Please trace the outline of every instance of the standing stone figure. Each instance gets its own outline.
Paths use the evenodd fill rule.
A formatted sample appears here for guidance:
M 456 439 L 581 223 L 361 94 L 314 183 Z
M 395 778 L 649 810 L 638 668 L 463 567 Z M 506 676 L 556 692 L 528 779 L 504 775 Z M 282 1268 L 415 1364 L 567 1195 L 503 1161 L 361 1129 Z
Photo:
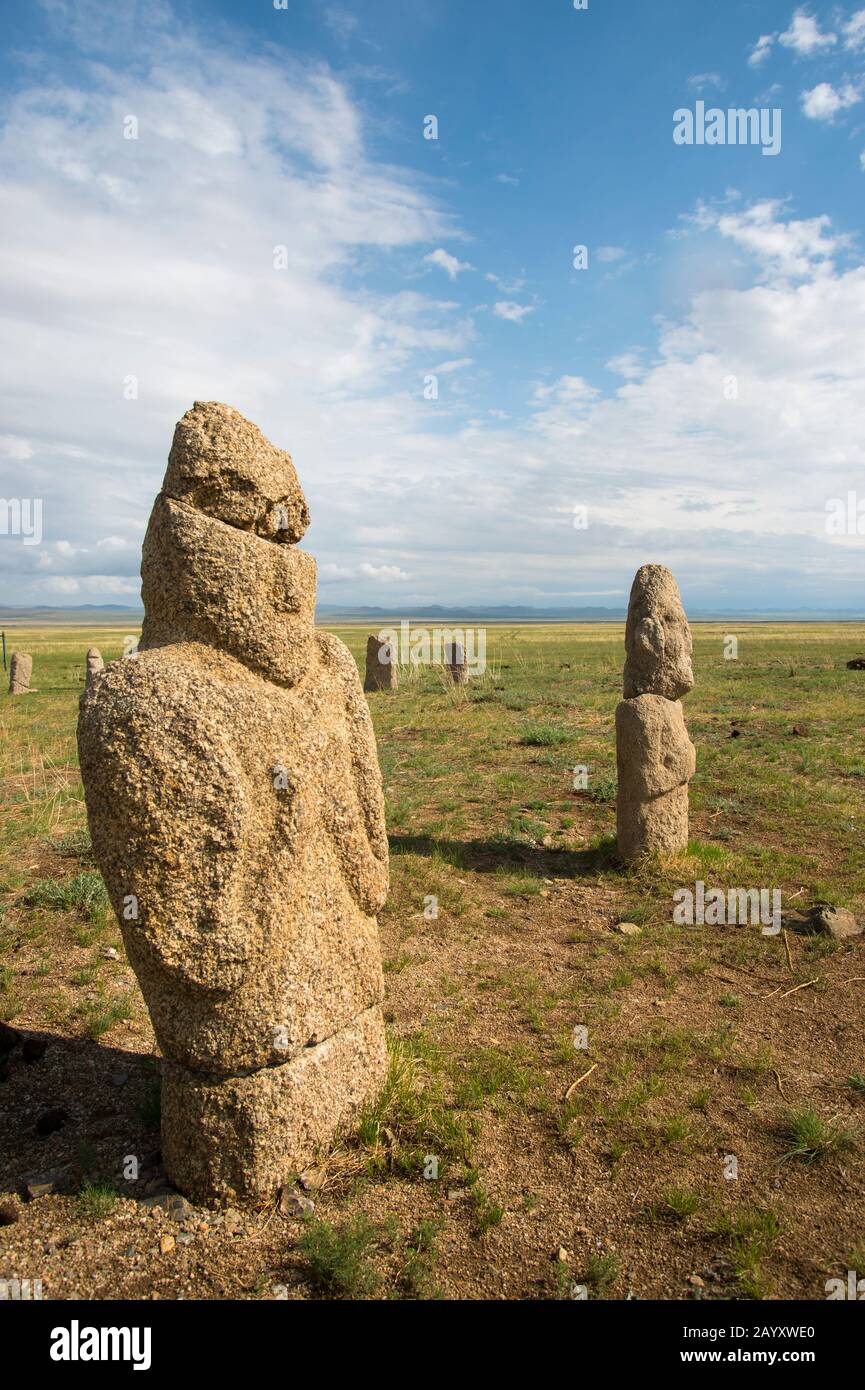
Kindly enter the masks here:
M 680 698 L 693 687 L 691 634 L 674 576 L 662 565 L 644 565 L 638 570 L 631 589 L 625 635 L 626 658 L 623 683 L 624 698 L 615 711 L 618 779 L 617 828 L 619 856 L 628 864 L 647 852 L 676 853 L 688 848 L 688 785 L 696 766 L 695 751 L 687 733 Z
M 388 864 L 381 781 L 372 726 L 355 662 L 341 641 L 314 630 L 316 560 L 295 546 L 308 525 L 307 507 L 290 456 L 269 443 L 252 423 L 224 403 L 196 403 L 177 425 L 162 490 L 155 500 L 142 552 L 144 623 L 137 655 L 111 663 L 80 701 L 79 750 L 93 844 L 163 1055 L 162 1156 L 169 1179 L 188 1196 L 201 1202 L 266 1201 L 380 1090 L 387 1064 L 381 1005 L 383 986 L 376 917 L 388 893 Z
M 366 692 L 397 688 L 398 683 L 396 657 L 392 643 L 378 634 L 370 634 L 367 643 L 364 688 Z
M 444 648 L 445 666 L 451 680 L 455 683 L 463 683 L 467 680 L 468 669 L 466 663 L 465 650 L 461 642 L 453 640 L 446 643 Z
M 11 654 L 10 665 L 10 678 L 9 691 L 10 695 L 18 695 L 30 693 L 30 682 L 32 674 L 32 656 L 16 651 Z
M 104 662 L 100 652 L 97 648 L 92 647 L 88 649 L 86 661 L 86 687 L 89 688 L 97 674 L 104 670 Z

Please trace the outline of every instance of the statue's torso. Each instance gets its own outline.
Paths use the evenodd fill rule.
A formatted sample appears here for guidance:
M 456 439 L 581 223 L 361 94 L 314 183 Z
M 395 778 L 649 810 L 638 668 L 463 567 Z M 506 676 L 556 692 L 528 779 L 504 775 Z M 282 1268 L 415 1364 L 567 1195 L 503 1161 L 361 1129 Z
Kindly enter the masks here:
M 158 1040 L 171 1056 L 198 1070 L 218 1073 L 276 1064 L 323 1040 L 381 997 L 381 971 L 374 914 L 383 901 L 387 874 L 377 772 L 370 769 L 362 713 L 352 698 L 351 679 L 362 702 L 355 664 L 336 639 L 310 637 L 310 659 L 301 680 L 289 687 L 275 684 L 225 653 L 192 642 L 156 648 L 109 666 L 81 707 L 81 753 L 86 785 L 99 785 L 100 810 L 91 815 L 95 852 L 114 899 L 131 962 L 148 994 Z M 130 896 L 137 900 L 137 918 L 128 916 Z

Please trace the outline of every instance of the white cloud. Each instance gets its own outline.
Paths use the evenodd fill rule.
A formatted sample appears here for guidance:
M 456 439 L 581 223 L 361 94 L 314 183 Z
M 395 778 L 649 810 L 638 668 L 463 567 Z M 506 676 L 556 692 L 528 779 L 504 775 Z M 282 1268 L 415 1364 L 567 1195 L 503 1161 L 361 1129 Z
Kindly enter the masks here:
M 376 564 L 365 560 L 355 565 L 351 566 L 334 562 L 323 562 L 318 565 L 318 579 L 320 584 L 340 583 L 346 581 L 371 580 L 377 583 L 397 582 L 401 584 L 409 580 L 410 575 L 398 565 L 384 563 Z
M 753 67 L 759 67 L 767 60 L 776 41 L 801 57 L 810 57 L 835 46 L 837 42 L 837 34 L 821 30 L 819 23 L 803 6 L 795 11 L 788 29 L 780 33 L 761 34 L 748 56 L 748 64 Z M 854 47 L 860 30 L 865 33 L 865 20 L 860 26 L 857 22 L 859 14 L 865 15 L 865 10 L 854 15 L 845 31 L 849 36 L 848 47 Z
M 79 593 L 80 587 L 79 582 L 73 578 L 58 576 L 39 582 L 36 588 L 43 593 L 52 593 L 66 596 Z
M 686 81 L 689 88 L 699 93 L 709 87 L 713 87 L 720 91 L 726 90 L 727 82 L 718 72 L 706 72 L 690 76 Z
M 801 100 L 804 114 L 811 119 L 831 121 L 838 112 L 854 105 L 861 101 L 861 91 L 849 84 L 837 89 L 827 82 L 823 82 L 811 89 L 802 93 Z
M 595 255 L 597 260 L 603 263 L 613 263 L 623 258 L 626 254 L 625 248 L 615 246 L 601 246 L 596 249 Z
M 471 320 L 460 308 L 406 288 L 419 251 L 458 231 L 429 182 L 368 157 L 363 119 L 347 88 L 324 66 L 232 47 L 179 25 L 163 6 L 82 5 L 45 7 L 69 47 L 119 44 L 106 61 L 76 69 L 64 52 L 64 73 L 82 71 L 82 86 L 53 72 L 47 48 L 27 69 L 4 106 L 0 128 L 0 292 L 14 311 L 0 329 L 0 385 L 5 401 L 5 434 L 0 440 L 0 495 L 44 498 L 44 542 L 37 547 L 2 546 L 0 584 L 7 602 L 29 602 L 38 571 L 76 579 L 82 600 L 101 589 L 105 567 L 135 591 L 142 529 L 160 482 L 174 423 L 196 398 L 229 400 L 297 455 L 315 519 L 326 514 L 320 498 L 344 497 L 343 526 L 358 490 L 357 433 L 369 439 L 372 458 L 413 414 L 405 384 L 425 362 L 460 359 L 474 335 Z M 391 293 L 373 292 L 353 270 L 361 257 L 370 268 L 380 259 L 390 270 Z M 318 555 L 343 549 L 339 534 L 323 537 L 319 528 Z M 139 140 L 123 139 L 124 118 L 137 115 Z M 123 399 L 124 378 L 137 377 L 138 399 Z M 60 528 L 74 555 L 51 549 Z M 125 545 L 98 546 L 99 537 L 114 537 Z M 276 269 L 274 248 L 282 246 L 284 269 Z
M 850 246 L 849 236 L 830 233 L 831 220 L 826 215 L 804 220 L 783 220 L 784 206 L 779 200 L 766 199 L 753 204 L 742 212 L 733 212 L 699 203 L 693 220 L 703 228 L 715 228 L 723 238 L 729 239 L 755 256 L 760 265 L 759 278 L 764 281 L 775 283 L 796 279 L 817 278 L 834 272 L 833 257 Z
M 596 398 L 600 393 L 582 377 L 573 375 L 563 375 L 550 385 L 540 385 L 535 388 L 532 397 L 533 404 L 541 404 L 551 400 L 570 405 L 583 404 Z
M 463 262 L 443 249 L 438 248 L 424 257 L 424 262 L 444 270 L 451 280 L 455 281 L 461 272 L 472 270 L 473 266 L 467 262 Z
M 134 601 L 128 606 L 134 606 L 140 590 L 140 582 L 136 579 L 127 579 L 119 578 L 115 575 L 94 574 L 78 579 L 68 576 L 57 576 L 38 581 L 33 585 L 37 593 L 77 596 L 84 602 L 89 598 L 109 596 Z
M 163 90 L 158 103 L 150 104 L 140 119 L 143 124 L 142 136 L 154 137 L 173 143 L 180 142 L 208 156 L 239 155 L 243 149 L 243 135 L 239 123 L 224 114 L 202 93 L 180 86 Z M 134 199 L 134 181 L 118 178 L 113 185 Z M 91 171 L 85 165 L 81 165 L 82 177 L 88 180 Z
M 608 369 L 629 380 L 635 379 L 644 374 L 645 368 L 638 352 L 626 352 L 610 359 L 605 363 Z
M 800 55 L 808 57 L 833 46 L 837 43 L 837 37 L 834 33 L 821 31 L 818 21 L 803 8 L 799 8 L 795 12 L 789 29 L 779 35 L 779 43 Z
M 16 460 L 25 460 L 33 457 L 34 450 L 32 444 L 26 439 L 18 436 L 2 435 L 0 439 L 0 456 Z
M 532 402 L 534 409 L 532 428 L 550 440 L 560 442 L 571 437 L 579 437 L 585 433 L 585 413 L 592 404 L 599 400 L 601 392 L 580 376 L 563 375 L 550 385 L 537 387 L 533 393 Z
M 493 307 L 493 313 L 499 318 L 509 322 L 520 323 L 535 310 L 533 305 L 524 305 L 511 301 L 497 301 Z
M 761 65 L 769 56 L 776 37 L 776 34 L 766 34 L 760 36 L 749 55 L 748 60 L 749 65 L 756 67 Z
M 487 272 L 484 278 L 489 282 L 494 284 L 504 293 L 510 295 L 516 294 L 520 292 L 524 286 L 525 280 L 521 278 L 507 280 L 491 272 Z
M 349 567 L 332 562 L 323 562 L 318 565 L 317 576 L 319 583 L 355 578 L 357 573 Z
M 396 565 L 381 564 L 375 565 L 364 561 L 359 567 L 359 573 L 364 577 L 380 581 L 393 581 L 404 582 L 410 578 L 409 574 Z
M 845 48 L 856 51 L 865 46 L 865 7 L 855 12 L 843 27 Z
M 472 357 L 460 357 L 462 358 L 448 360 L 437 364 L 431 369 L 434 374 L 449 374 L 460 370 L 468 366 L 472 365 L 473 361 Z
M 496 175 L 496 181 L 503 184 L 515 186 L 519 186 L 520 181 L 517 177 L 504 173 L 500 173 Z

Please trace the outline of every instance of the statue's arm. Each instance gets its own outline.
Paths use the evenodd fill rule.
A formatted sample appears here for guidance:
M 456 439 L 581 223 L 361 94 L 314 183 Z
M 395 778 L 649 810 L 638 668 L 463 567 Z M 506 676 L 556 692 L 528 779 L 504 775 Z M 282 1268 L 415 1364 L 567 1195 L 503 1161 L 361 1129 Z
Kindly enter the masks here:
M 381 777 L 372 722 L 354 659 L 343 643 L 330 634 L 318 633 L 317 639 L 323 662 L 335 678 L 344 717 L 339 723 L 333 752 L 339 765 L 328 769 L 325 815 L 349 888 L 363 910 L 375 915 L 385 903 L 388 890 L 388 848 Z
M 232 743 L 218 725 L 202 719 L 203 698 L 192 689 L 178 695 L 145 655 L 135 660 L 135 669 L 123 662 L 115 663 L 82 699 L 78 727 L 79 754 L 95 855 L 130 950 L 155 960 L 167 968 L 177 968 L 206 987 L 229 988 L 235 984 L 252 947 L 244 926 L 250 920 L 243 908 L 256 852 L 247 822 L 243 771 Z

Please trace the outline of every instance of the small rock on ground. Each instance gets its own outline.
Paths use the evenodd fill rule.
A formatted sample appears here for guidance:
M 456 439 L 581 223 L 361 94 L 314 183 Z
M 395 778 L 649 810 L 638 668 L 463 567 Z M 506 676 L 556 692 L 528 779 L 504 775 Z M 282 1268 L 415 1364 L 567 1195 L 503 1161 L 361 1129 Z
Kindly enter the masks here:
M 838 940 L 845 940 L 862 934 L 865 929 L 857 921 L 852 912 L 845 908 L 838 908 L 826 903 L 816 903 L 806 914 L 794 913 L 784 919 L 784 925 L 787 929 L 803 934 L 812 934 L 826 935 Z
M 315 1209 L 315 1203 L 310 1199 L 295 1191 L 283 1191 L 280 1198 L 279 1208 L 282 1215 L 301 1216 L 311 1215 Z

